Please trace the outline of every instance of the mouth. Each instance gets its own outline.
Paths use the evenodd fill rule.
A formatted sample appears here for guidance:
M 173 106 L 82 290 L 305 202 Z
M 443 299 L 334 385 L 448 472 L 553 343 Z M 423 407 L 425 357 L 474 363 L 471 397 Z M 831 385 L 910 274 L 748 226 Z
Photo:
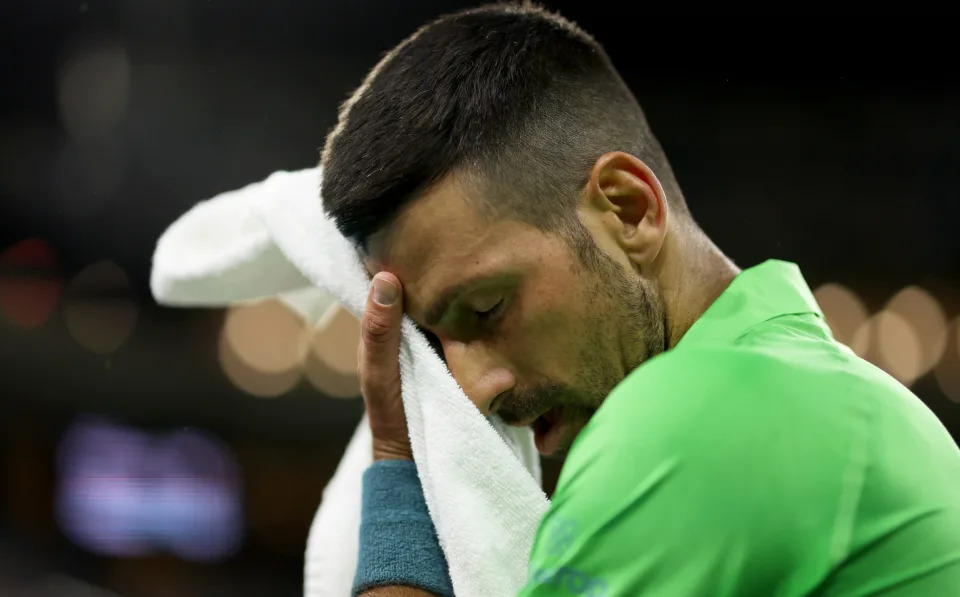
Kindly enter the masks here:
M 564 439 L 566 427 L 563 415 L 563 407 L 559 406 L 551 409 L 533 421 L 530 425 L 534 432 L 535 436 L 535 443 L 538 451 L 543 455 L 547 456 L 556 452 L 560 446 L 560 442 Z

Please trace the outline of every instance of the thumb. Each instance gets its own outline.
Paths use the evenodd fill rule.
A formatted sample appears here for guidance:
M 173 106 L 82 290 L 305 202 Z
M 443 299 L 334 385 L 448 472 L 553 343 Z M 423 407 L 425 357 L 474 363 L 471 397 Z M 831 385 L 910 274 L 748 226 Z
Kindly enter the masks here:
M 363 370 L 365 374 L 375 386 L 379 381 L 389 383 L 399 375 L 398 358 L 400 335 L 400 326 L 403 314 L 399 280 L 392 273 L 380 272 L 373 279 L 362 321 Z M 382 391 L 387 388 L 375 388 Z

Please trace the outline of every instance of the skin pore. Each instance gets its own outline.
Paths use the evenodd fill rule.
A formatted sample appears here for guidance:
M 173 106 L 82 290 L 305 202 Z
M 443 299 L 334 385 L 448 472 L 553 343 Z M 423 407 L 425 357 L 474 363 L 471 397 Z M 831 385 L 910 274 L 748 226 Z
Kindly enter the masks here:
M 384 270 L 396 275 L 402 285 L 405 311 L 430 338 L 464 392 L 485 415 L 496 413 L 509 424 L 534 426 L 538 450 L 546 454 L 566 449 L 613 388 L 644 361 L 673 346 L 739 272 L 686 216 L 672 214 L 657 178 L 641 160 L 619 151 L 599 157 L 579 198 L 577 216 L 581 226 L 565 234 L 547 233 L 519 220 L 492 216 L 478 206 L 475 188 L 454 173 L 441 180 L 404 208 L 388 227 L 371 238 L 366 266 L 371 275 Z

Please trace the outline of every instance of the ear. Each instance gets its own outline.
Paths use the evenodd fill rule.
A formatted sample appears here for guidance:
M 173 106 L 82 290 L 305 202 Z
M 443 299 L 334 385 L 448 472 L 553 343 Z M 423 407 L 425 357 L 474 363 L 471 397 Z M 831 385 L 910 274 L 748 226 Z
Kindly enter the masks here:
M 644 269 L 655 261 L 664 243 L 668 217 L 666 198 L 659 180 L 646 164 L 634 156 L 623 152 L 611 152 L 601 156 L 595 163 L 583 195 L 585 206 L 598 215 L 604 230 L 619 247 L 625 252 L 632 263 Z

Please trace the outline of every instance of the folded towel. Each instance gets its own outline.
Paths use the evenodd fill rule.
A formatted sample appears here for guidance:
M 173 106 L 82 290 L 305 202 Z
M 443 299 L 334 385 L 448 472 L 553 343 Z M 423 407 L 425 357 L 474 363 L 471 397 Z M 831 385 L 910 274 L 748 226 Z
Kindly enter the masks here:
M 412 321 L 403 318 L 400 363 L 403 399 L 413 453 L 429 510 L 448 563 L 451 580 L 457 597 L 490 597 L 514 595 L 526 581 L 528 555 L 540 519 L 549 505 L 540 485 L 539 458 L 529 429 L 508 427 L 496 416 L 486 418 L 468 399 Z M 171 225 L 159 239 L 153 260 L 151 286 L 158 303 L 181 306 L 222 306 L 258 298 L 278 295 L 314 321 L 332 296 L 356 316 L 361 317 L 370 281 L 356 250 L 321 209 L 319 168 L 292 172 L 276 172 L 265 180 L 199 203 Z M 308 597 L 349 596 L 357 559 L 362 473 L 372 460 L 370 430 L 362 419 L 325 491 L 308 539 L 305 563 L 305 592 Z

